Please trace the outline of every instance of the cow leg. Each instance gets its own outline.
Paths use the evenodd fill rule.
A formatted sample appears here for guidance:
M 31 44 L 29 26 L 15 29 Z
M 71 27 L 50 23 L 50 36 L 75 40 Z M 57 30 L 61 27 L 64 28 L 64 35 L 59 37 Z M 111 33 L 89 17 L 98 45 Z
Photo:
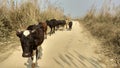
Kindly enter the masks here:
M 70 26 L 70 29 L 72 29 L 72 26 Z
M 59 28 L 59 25 L 57 26 L 56 27 L 56 32 Z
M 67 22 L 66 24 L 66 30 L 67 28 Z
M 47 39 L 47 32 L 44 33 L 44 38 Z
M 40 59 L 42 55 L 42 48 L 43 47 L 39 46 L 37 48 L 37 59 Z
M 52 33 L 52 27 L 50 27 L 51 31 L 50 29 L 50 36 Z
M 65 25 L 64 24 L 62 29 L 64 30 L 65 29 Z
M 44 39 L 47 39 L 47 31 L 45 31 L 44 34 Z
M 37 62 L 36 55 L 36 50 L 33 50 L 33 58 L 32 56 L 33 59 L 32 64 L 32 68 L 35 68 L 36 60 Z
M 51 35 L 52 34 L 56 31 L 55 30 L 54 27 L 52 27 Z
M 72 28 L 71 24 L 70 26 L 69 24 L 69 30 L 73 29 Z
M 35 63 L 32 63 L 32 68 L 35 68 Z
M 53 32 L 54 34 L 55 32 L 55 27 L 54 25 Z
M 37 65 L 37 60 L 41 58 L 42 52 L 42 48 L 43 47 L 39 46 L 38 45 L 37 50 L 33 50 L 33 54 L 32 61 L 32 68 L 34 68 L 39 65 Z

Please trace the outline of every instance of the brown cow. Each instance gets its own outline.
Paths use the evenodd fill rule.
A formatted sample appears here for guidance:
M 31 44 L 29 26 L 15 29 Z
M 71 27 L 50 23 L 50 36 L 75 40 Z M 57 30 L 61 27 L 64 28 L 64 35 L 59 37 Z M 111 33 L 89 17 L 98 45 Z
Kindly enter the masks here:
M 35 27 L 36 26 L 40 25 L 38 26 L 41 26 L 43 29 L 44 33 L 44 37 L 46 40 L 47 36 L 47 23 L 43 22 L 39 22 L 38 25 L 35 25 L 37 24 L 31 25 L 30 24 L 27 28 L 27 30 L 33 30 Z
M 42 25 L 44 30 L 44 36 L 46 40 L 47 38 L 47 23 L 45 22 L 39 22 L 38 25 Z

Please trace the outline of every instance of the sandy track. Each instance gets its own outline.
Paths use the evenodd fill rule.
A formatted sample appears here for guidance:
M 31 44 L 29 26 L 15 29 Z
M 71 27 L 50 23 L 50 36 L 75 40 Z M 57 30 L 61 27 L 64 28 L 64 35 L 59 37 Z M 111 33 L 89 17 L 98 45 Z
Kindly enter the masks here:
M 98 54 L 95 53 L 96 49 L 98 48 L 100 43 L 89 34 L 89 32 L 88 32 L 84 29 L 82 25 L 80 25 L 78 21 L 73 21 L 73 29 L 70 31 L 64 30 L 66 31 L 56 31 L 56 33 L 51 36 L 48 36 L 48 37 L 44 42 L 42 45 L 43 50 L 43 54 L 41 59 L 37 61 L 39 66 L 35 68 L 106 68 L 105 65 L 99 62 L 100 58 L 99 58 Z M 29 65 L 23 64 L 26 63 L 28 59 L 24 58 L 22 58 L 21 53 L 22 53 L 21 48 L 22 47 L 17 47 L 19 48 L 16 48 L 11 56 L 4 61 L 0 63 L 0 68 L 30 68 Z

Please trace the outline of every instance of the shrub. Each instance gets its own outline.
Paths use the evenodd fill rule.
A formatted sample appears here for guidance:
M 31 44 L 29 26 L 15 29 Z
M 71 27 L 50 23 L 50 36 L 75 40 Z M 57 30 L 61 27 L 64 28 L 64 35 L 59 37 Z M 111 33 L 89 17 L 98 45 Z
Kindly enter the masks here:
M 120 59 L 120 6 L 117 6 L 113 8 L 110 7 L 108 3 L 108 5 L 104 5 L 103 3 L 103 5 L 99 11 L 99 13 L 97 9 L 98 8 L 92 7 L 90 10 L 83 19 L 84 23 L 83 23 L 88 29 L 89 31 L 90 29 L 91 34 L 101 40 L 103 40 L 103 46 L 101 46 L 106 48 L 102 51 L 106 52 L 105 51 L 107 52 L 107 56 L 111 57 L 109 56 L 113 57 L 111 58 L 116 57 L 114 58 L 116 62 L 118 62 L 120 62 L 120 60 L 117 60 Z M 118 63 L 118 66 L 120 66 L 120 64 Z M 109 51 L 109 52 L 107 51 L 108 49 Z M 114 11 L 114 15 L 113 13 Z M 118 59 L 116 59 L 117 57 Z

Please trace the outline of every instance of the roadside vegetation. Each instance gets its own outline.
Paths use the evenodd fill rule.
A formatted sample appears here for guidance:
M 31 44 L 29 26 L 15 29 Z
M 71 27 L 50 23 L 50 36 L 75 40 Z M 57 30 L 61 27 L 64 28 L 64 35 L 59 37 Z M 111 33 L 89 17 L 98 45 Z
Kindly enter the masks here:
M 16 30 L 20 30 L 25 29 L 28 25 L 38 23 L 40 21 L 47 21 L 45 20 L 54 18 L 59 19 L 65 19 L 67 16 L 64 15 L 64 11 L 58 6 L 52 4 L 47 0 L 0 0 L 0 52 L 4 52 L 4 47 L 6 50 L 6 46 L 10 45 L 13 46 L 13 44 L 16 46 L 18 45 L 16 44 L 14 44 L 17 41 L 16 36 L 15 34 Z M 43 2 L 45 2 L 45 5 L 42 5 Z M 40 6 L 46 6 L 44 7 L 40 8 L 42 7 Z
M 112 60 L 112 61 L 116 62 L 114 63 L 118 65 L 114 66 L 116 68 L 120 68 L 120 5 L 118 6 L 112 5 L 111 2 L 112 1 L 106 2 L 106 0 L 100 9 L 98 9 L 94 6 L 96 5 L 93 5 L 86 15 L 84 17 L 82 20 L 85 27 L 90 31 L 92 35 L 99 39 L 99 40 L 103 42 L 103 44 L 102 49 L 103 47 L 102 53 L 106 54 L 104 55 L 106 56 L 114 60 Z

